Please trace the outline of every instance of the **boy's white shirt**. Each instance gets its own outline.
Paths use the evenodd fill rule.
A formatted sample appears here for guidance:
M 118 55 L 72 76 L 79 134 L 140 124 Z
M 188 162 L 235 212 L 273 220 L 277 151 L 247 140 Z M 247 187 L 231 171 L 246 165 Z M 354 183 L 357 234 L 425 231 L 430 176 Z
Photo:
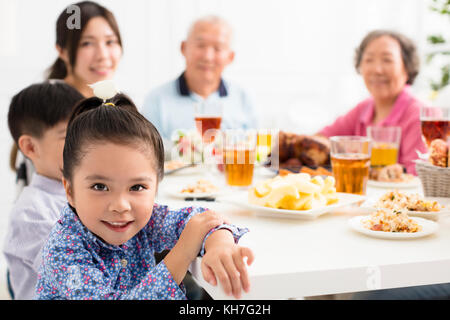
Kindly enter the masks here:
M 30 184 L 23 189 L 16 202 L 10 214 L 7 234 L 4 243 L 3 252 L 5 256 L 10 274 L 10 279 L 15 298 L 19 300 L 26 299 L 34 299 L 35 287 L 37 280 L 37 272 L 42 259 L 41 254 L 42 249 L 52 228 L 59 218 L 61 210 L 67 202 L 65 191 L 61 181 L 50 179 L 33 172 Z

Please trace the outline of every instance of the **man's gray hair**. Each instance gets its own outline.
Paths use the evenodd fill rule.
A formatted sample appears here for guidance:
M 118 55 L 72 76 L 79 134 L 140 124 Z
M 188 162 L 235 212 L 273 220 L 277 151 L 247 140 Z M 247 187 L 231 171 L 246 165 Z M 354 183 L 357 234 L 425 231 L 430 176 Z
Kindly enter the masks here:
M 198 18 L 192 22 L 188 30 L 187 34 L 187 38 L 190 38 L 189 37 L 193 31 L 194 27 L 199 23 L 208 23 L 214 25 L 219 25 L 226 29 L 229 33 L 230 39 L 230 46 L 231 46 L 233 38 L 233 30 L 230 24 L 223 18 L 217 15 L 211 14 L 210 15 L 206 15 L 199 18 Z

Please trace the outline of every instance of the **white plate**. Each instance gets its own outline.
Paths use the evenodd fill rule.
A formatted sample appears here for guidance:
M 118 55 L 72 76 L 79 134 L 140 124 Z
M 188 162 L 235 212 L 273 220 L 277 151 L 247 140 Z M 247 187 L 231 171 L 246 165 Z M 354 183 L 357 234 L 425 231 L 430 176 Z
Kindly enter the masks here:
M 356 231 L 369 236 L 378 238 L 389 239 L 412 239 L 427 236 L 437 231 L 438 227 L 437 223 L 430 220 L 419 218 L 414 218 L 413 220 L 422 226 L 422 230 L 418 232 L 412 233 L 407 233 L 375 231 L 368 229 L 363 226 L 362 221 L 370 218 L 370 216 L 357 216 L 352 218 L 348 221 L 350 228 Z
M 361 195 L 357 195 L 346 193 L 337 193 L 339 201 L 337 203 L 316 209 L 304 210 L 294 210 L 278 209 L 260 206 L 248 203 L 248 192 L 242 192 L 242 193 L 225 198 L 221 198 L 222 201 L 230 202 L 236 205 L 244 207 L 253 211 L 256 215 L 277 218 L 305 219 L 309 220 L 314 219 L 322 215 L 344 207 L 365 201 L 366 197 Z
M 187 164 L 189 165 L 185 165 L 171 169 L 168 169 L 164 168 L 164 173 L 165 175 L 169 175 L 180 171 L 183 170 L 187 170 L 185 169 L 190 168 L 194 166 L 193 164 Z
M 450 198 L 431 197 L 427 197 L 423 200 L 430 201 L 437 201 L 443 208 L 439 211 L 435 211 L 431 212 L 425 211 L 407 211 L 407 214 L 412 217 L 417 217 L 424 218 L 437 221 L 441 217 L 448 215 L 450 215 Z M 376 201 L 373 199 L 368 200 L 359 208 L 361 213 L 368 214 L 376 211 L 375 205 Z
M 369 179 L 367 183 L 367 186 L 379 188 L 391 188 L 395 189 L 410 188 L 416 188 L 420 186 L 420 180 L 418 177 L 414 177 L 413 179 L 407 182 L 388 182 L 371 180 Z
M 204 173 L 204 168 L 200 165 L 187 165 L 180 168 L 178 168 L 170 170 L 166 170 L 165 169 L 164 174 L 168 176 L 188 176 L 199 175 Z
M 169 196 L 180 199 L 193 198 L 217 198 L 218 196 L 222 194 L 222 193 L 219 189 L 217 192 L 203 193 L 183 193 L 178 190 L 165 190 L 165 191 Z

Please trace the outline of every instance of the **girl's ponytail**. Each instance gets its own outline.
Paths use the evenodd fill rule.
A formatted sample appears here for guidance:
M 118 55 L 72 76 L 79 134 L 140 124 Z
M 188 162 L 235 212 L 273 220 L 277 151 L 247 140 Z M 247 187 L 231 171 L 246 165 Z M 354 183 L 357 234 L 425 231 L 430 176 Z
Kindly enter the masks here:
M 72 114 L 69 120 L 68 126 L 73 122 L 75 118 L 76 118 L 81 114 L 90 110 L 97 108 L 103 104 L 103 100 L 97 97 L 90 97 L 92 98 L 87 98 L 82 100 L 76 105 Z
M 90 110 L 97 108 L 101 106 L 112 107 L 116 107 L 126 109 L 130 111 L 138 112 L 137 108 L 131 99 L 127 95 L 119 93 L 110 99 L 104 101 L 100 98 L 96 97 L 87 98 L 81 101 L 76 105 L 69 121 L 69 126 L 71 122 L 72 123 L 75 118 L 84 113 Z
M 93 97 L 85 99 L 78 103 L 69 121 L 67 131 L 63 154 L 63 175 L 68 181 L 72 181 L 73 173 L 75 169 L 80 163 L 85 154 L 85 146 L 93 143 L 108 142 L 127 144 L 151 152 L 157 174 L 158 181 L 163 180 L 164 170 L 164 147 L 162 139 L 159 133 L 152 123 L 147 120 L 143 115 L 139 113 L 135 105 L 129 97 L 123 94 L 116 94 L 115 96 L 105 101 L 97 97 Z

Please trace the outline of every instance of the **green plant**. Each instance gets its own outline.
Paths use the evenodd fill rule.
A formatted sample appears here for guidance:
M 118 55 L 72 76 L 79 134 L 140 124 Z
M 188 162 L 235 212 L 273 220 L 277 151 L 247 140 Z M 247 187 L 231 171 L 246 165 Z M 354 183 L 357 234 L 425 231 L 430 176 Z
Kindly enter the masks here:
M 447 56 L 450 60 L 450 40 L 446 40 L 442 34 L 435 34 L 427 37 L 427 41 L 431 44 L 436 46 L 438 49 L 429 53 L 426 58 L 427 63 L 431 63 L 432 60 L 437 56 Z M 432 79 L 430 83 L 431 87 L 434 91 L 438 91 L 450 84 L 450 62 L 446 62 L 440 69 L 441 71 L 441 77 L 436 81 Z M 439 14 L 446 16 L 450 19 L 450 0 L 432 0 L 432 3 L 430 7 L 430 10 Z

